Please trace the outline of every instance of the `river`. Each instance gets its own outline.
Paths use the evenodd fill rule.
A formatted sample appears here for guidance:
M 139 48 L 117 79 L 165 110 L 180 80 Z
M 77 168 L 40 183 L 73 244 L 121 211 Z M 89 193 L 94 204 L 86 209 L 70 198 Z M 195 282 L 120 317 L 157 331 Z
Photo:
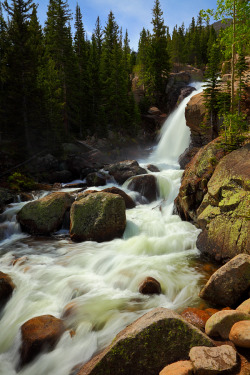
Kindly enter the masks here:
M 160 173 L 153 173 L 157 178 L 160 193 L 159 200 L 149 204 L 137 204 L 135 208 L 126 211 L 127 225 L 123 238 L 103 243 L 89 242 L 73 243 L 65 233 L 61 232 L 50 238 L 35 238 L 22 233 L 16 219 L 16 214 L 25 203 L 10 204 L 0 217 L 0 231 L 2 238 L 0 242 L 0 270 L 10 275 L 16 286 L 14 293 L 0 314 L 0 375 L 15 375 L 19 359 L 20 337 L 20 326 L 30 318 L 45 314 L 50 314 L 60 318 L 65 310 L 65 306 L 69 305 L 67 325 L 75 333 L 71 336 L 69 331 L 65 332 L 54 350 L 43 354 L 17 373 L 21 375 L 68 375 L 76 364 L 86 362 L 97 352 L 109 344 L 117 333 L 130 323 L 151 309 L 160 306 L 179 311 L 184 307 L 197 304 L 199 300 L 197 296 L 203 276 L 197 269 L 195 260 L 200 256 L 195 244 L 199 230 L 190 223 L 182 221 L 177 215 L 173 215 L 174 200 L 178 192 L 183 171 L 179 170 L 178 157 L 189 144 L 189 130 L 185 125 L 184 113 L 186 104 L 195 91 L 185 99 L 168 119 L 162 129 L 160 141 L 147 160 L 139 160 L 142 166 L 152 163 L 159 167 Z M 139 294 L 138 289 L 139 284 L 147 275 L 156 278 L 161 284 L 163 294 L 150 296 Z M 121 188 L 133 198 L 139 202 L 137 194 L 128 190 L 125 183 Z M 40 191 L 40 196 L 47 194 Z M 115 185 L 111 183 L 106 187 Z

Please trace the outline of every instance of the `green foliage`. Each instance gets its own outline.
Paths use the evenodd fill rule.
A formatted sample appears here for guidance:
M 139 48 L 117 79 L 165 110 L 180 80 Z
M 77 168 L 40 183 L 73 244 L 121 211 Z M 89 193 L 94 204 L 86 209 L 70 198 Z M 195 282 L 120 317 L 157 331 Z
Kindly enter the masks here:
M 10 189 L 17 191 L 28 191 L 32 190 L 36 188 L 36 182 L 32 179 L 24 175 L 19 172 L 15 172 L 10 176 L 8 177 L 8 181 Z
M 221 134 L 223 139 L 222 144 L 225 149 L 229 151 L 232 151 L 242 146 L 246 138 L 246 134 L 245 132 L 247 131 L 248 127 L 246 120 L 246 116 L 238 113 L 232 114 L 228 112 L 224 114 L 223 118 L 223 122 Z

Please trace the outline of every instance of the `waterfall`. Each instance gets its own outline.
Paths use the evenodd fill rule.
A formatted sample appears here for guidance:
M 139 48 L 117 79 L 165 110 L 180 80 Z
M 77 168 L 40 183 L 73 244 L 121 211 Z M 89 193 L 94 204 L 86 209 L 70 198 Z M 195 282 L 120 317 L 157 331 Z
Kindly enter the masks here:
M 160 306 L 176 310 L 198 303 L 199 282 L 202 276 L 195 266 L 194 261 L 198 255 L 196 240 L 199 230 L 190 223 L 182 221 L 177 215 L 173 215 L 174 200 L 179 190 L 182 171 L 177 168 L 178 156 L 188 144 L 188 136 L 183 119 L 187 98 L 167 121 L 162 131 L 161 139 L 158 146 L 148 160 L 144 160 L 145 167 L 152 160 L 161 170 L 153 173 L 157 179 L 159 190 L 159 200 L 144 205 L 145 199 L 137 199 L 138 194 L 127 189 L 125 184 L 121 188 L 137 202 L 136 207 L 126 211 L 127 225 L 123 238 L 101 243 L 92 242 L 72 243 L 68 237 L 35 238 L 22 233 L 15 219 L 16 213 L 24 203 L 12 204 L 0 216 L 0 221 L 5 234 L 0 240 L 0 270 L 10 275 L 16 287 L 11 298 L 1 312 L 0 329 L 0 375 L 68 375 L 75 365 L 85 362 L 111 342 L 117 333 L 133 321 L 151 309 Z M 30 318 L 48 313 L 61 319 L 67 305 L 73 307 L 66 321 L 67 326 L 75 332 L 73 338 L 67 330 L 53 351 L 44 353 L 17 373 L 16 366 L 19 358 L 20 338 L 20 326 Z M 138 290 L 139 283 L 147 276 L 154 277 L 161 283 L 162 294 L 149 296 L 140 294 Z M 8 235 L 4 228 L 13 228 Z M 105 187 L 114 186 L 113 183 Z
M 191 85 L 197 89 L 190 94 L 190 95 L 183 100 L 180 104 L 167 119 L 163 125 L 161 129 L 160 135 L 160 139 L 157 147 L 151 156 L 151 162 L 164 163 L 177 166 L 178 164 L 178 158 L 184 151 L 189 145 L 190 139 L 190 129 L 186 126 L 185 113 L 185 108 L 190 98 L 198 93 L 202 92 L 202 83 L 195 83 Z

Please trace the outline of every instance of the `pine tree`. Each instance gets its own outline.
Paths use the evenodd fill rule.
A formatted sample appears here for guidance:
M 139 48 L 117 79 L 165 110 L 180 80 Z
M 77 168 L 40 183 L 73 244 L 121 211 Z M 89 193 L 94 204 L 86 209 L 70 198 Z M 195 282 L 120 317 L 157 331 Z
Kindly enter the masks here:
M 8 38 L 7 25 L 3 17 L 2 5 L 0 1 L 0 104 L 1 102 L 0 109 L 0 114 L 1 132 L 2 132 L 1 136 L 6 137 L 7 133 L 8 126 L 6 109 L 7 103 L 7 98 L 6 94 L 7 86 L 6 88 L 8 70 L 7 65 L 7 51 L 9 47 L 9 42 Z

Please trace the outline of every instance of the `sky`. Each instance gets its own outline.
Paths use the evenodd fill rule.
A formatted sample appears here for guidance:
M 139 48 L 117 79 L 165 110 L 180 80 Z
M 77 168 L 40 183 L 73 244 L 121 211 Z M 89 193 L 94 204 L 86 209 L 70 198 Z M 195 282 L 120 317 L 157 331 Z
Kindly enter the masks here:
M 69 7 L 73 15 L 75 15 L 76 4 L 79 4 L 83 18 L 83 23 L 89 39 L 90 39 L 98 16 L 100 17 L 102 27 L 105 27 L 109 13 L 112 9 L 116 22 L 120 28 L 121 26 L 124 34 L 127 28 L 130 41 L 130 46 L 133 50 L 137 51 L 140 34 L 143 28 L 152 30 L 151 19 L 152 21 L 152 11 L 155 0 L 73 0 L 68 0 Z M 196 19 L 200 9 L 216 8 L 217 0 L 159 0 L 163 14 L 165 25 L 169 27 L 171 33 L 175 25 L 181 26 L 182 22 L 188 27 L 193 16 Z M 34 1 L 38 6 L 38 16 L 43 27 L 46 19 L 47 7 L 50 0 L 42 0 L 38 1 Z

